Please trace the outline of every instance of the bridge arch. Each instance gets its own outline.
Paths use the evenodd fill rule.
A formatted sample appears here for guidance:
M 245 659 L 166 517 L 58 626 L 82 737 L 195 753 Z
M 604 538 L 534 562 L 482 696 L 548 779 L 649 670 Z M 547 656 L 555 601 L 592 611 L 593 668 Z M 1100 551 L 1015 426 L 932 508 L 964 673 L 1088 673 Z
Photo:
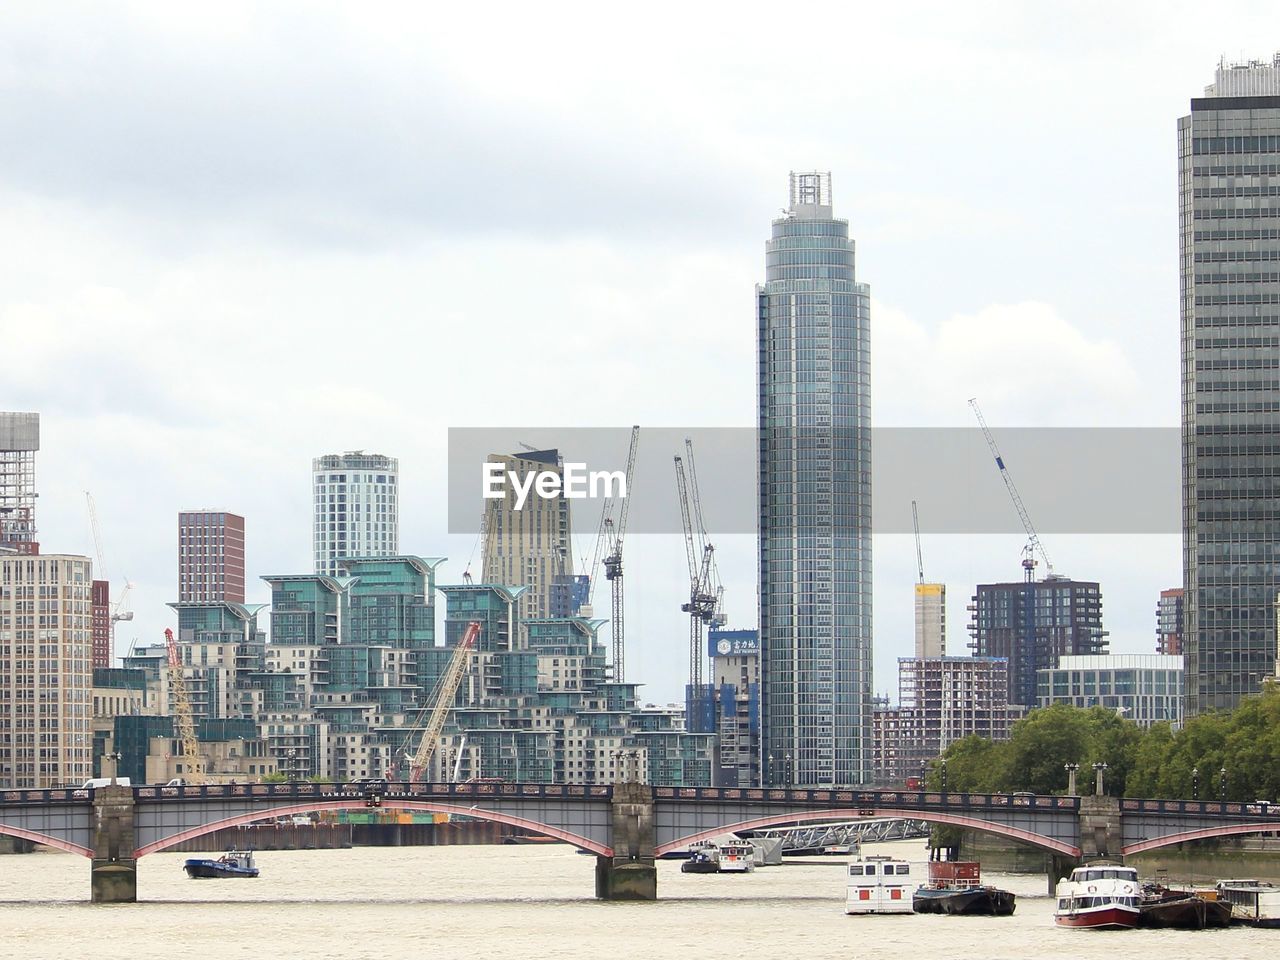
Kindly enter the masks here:
M 10 824 L 0 823 L 0 835 L 5 835 L 27 840 L 92 859 L 94 851 L 87 847 L 56 837 L 29 830 Z
M 139 858 L 151 853 L 162 851 L 179 843 L 227 828 L 271 818 L 311 812 L 344 809 L 365 809 L 369 806 L 364 799 L 327 799 L 301 800 L 220 819 L 188 829 L 137 848 L 135 856 Z M 396 799 L 383 801 L 383 806 L 388 809 L 420 810 L 461 816 L 501 823 L 559 839 L 603 856 L 612 856 L 612 849 L 598 842 L 553 826 L 513 815 L 486 809 L 479 805 L 471 806 L 429 801 Z
M 1007 837 L 1050 852 L 1073 857 L 1080 856 L 1080 848 L 1056 839 L 1008 825 L 955 814 L 930 811 L 856 807 L 843 809 L 814 811 L 808 814 L 783 813 L 722 825 L 687 835 L 657 846 L 654 851 L 659 856 L 688 844 L 730 833 L 784 824 L 799 824 L 835 820 L 856 820 L 880 817 L 921 820 L 936 824 L 957 826 Z
M 1125 846 L 1122 853 L 1126 856 L 1180 843 L 1203 839 L 1255 833 L 1275 832 L 1277 828 L 1274 823 L 1245 823 L 1243 824 L 1230 824 L 1188 831 L 1136 842 Z

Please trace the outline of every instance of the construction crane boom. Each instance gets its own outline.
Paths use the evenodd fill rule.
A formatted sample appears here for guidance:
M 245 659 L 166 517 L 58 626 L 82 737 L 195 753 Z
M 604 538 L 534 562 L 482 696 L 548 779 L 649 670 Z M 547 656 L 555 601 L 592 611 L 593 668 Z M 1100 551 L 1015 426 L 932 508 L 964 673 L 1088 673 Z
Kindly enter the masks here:
M 640 427 L 636 424 L 632 429 L 625 475 L 625 493 L 617 507 L 619 516 L 615 522 L 610 516 L 603 520 L 610 551 L 603 560 L 606 578 L 612 583 L 612 610 L 613 680 L 620 683 L 625 677 L 625 627 L 624 620 L 623 543 L 628 519 Z
M 439 741 L 447 716 L 466 669 L 470 653 L 481 631 L 481 622 L 470 621 L 446 669 L 435 688 L 435 695 L 430 714 L 410 766 L 410 782 L 421 782 Z
M 686 440 L 686 453 L 689 470 L 680 456 L 674 457 L 674 462 L 690 584 L 688 601 L 681 604 L 681 611 L 690 614 L 689 657 L 689 681 L 693 695 L 700 698 L 706 657 L 703 642 L 705 624 L 717 626 L 723 623 L 722 602 L 723 591 L 717 582 L 713 548 L 702 525 L 701 507 L 691 441 Z
M 186 685 L 179 648 L 172 629 L 166 628 L 164 632 L 168 654 L 169 675 L 171 690 L 171 709 L 176 721 L 187 769 L 183 773 L 183 779 L 191 785 L 203 785 L 206 781 L 204 758 L 200 754 L 194 726 L 193 712 Z
M 1028 537 L 1027 556 L 1023 563 L 1030 580 L 1035 562 L 1034 555 L 1037 551 L 1044 559 L 1047 575 L 1053 576 L 1052 563 L 1034 528 L 1028 511 L 1004 462 L 997 445 L 975 398 L 968 400 L 976 416 L 994 459 Z
M 924 575 L 920 531 L 919 527 L 917 501 L 913 500 L 911 501 L 914 533 L 917 557 L 918 573 L 918 583 L 924 583 Z

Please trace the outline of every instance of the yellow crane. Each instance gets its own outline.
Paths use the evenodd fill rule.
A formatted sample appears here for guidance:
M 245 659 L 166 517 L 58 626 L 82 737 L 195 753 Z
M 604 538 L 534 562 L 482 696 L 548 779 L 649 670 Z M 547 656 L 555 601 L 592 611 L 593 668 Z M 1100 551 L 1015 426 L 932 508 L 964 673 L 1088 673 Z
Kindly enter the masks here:
M 443 727 L 468 663 L 469 656 L 481 631 L 481 622 L 470 621 L 445 671 L 436 685 L 433 698 L 428 698 L 432 705 L 415 753 L 410 763 L 410 782 L 421 782 L 440 739 Z
M 182 777 L 188 784 L 199 785 L 206 783 L 204 758 L 200 755 L 194 725 L 192 708 L 187 689 L 179 650 L 173 631 L 166 627 L 165 635 L 168 652 L 169 675 L 171 691 L 171 709 L 176 721 L 178 735 L 182 742 L 186 768 Z

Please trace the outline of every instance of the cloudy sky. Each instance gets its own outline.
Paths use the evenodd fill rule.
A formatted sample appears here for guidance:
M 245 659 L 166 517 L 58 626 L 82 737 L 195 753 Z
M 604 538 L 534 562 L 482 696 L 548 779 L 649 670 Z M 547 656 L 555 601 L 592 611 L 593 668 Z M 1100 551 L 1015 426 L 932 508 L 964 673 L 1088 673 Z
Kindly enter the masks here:
M 873 288 L 873 409 L 876 426 L 971 425 L 968 397 L 978 395 L 993 426 L 1177 425 L 1178 383 L 1175 121 L 1212 78 L 1219 55 L 1268 57 L 1280 44 L 1280 22 L 1271 3 L 767 5 L 598 5 L 231 4 L 200 14 L 168 4 L 12 6 L 0 14 L 0 408 L 41 412 L 39 535 L 46 551 L 93 553 L 84 490 L 96 498 L 110 580 L 133 580 L 136 621 L 118 640 L 159 640 L 176 593 L 176 511 L 214 505 L 247 515 L 251 601 L 269 599 L 259 575 L 310 570 L 310 458 L 357 447 L 401 458 L 403 552 L 449 557 L 443 580 L 459 580 L 475 538 L 447 534 L 444 502 L 447 428 L 545 423 L 531 443 L 555 445 L 555 426 L 751 426 L 754 412 L 753 284 L 763 279 L 763 244 L 793 168 L 832 170 L 836 207 L 858 241 L 858 275 Z M 1180 582 L 1178 537 L 1046 536 L 1058 570 L 1101 581 L 1115 651 L 1150 650 L 1157 590 Z M 628 542 L 628 678 L 647 682 L 650 700 L 676 699 L 682 684 L 684 553 L 677 537 L 649 535 Z M 951 649 L 963 649 L 966 600 L 974 582 L 1017 577 L 1021 537 L 936 536 L 925 538 L 926 573 L 950 584 Z M 910 652 L 914 547 L 907 536 L 875 539 L 876 689 L 895 686 L 893 659 Z M 755 625 L 754 551 L 750 537 L 720 538 L 733 623 Z

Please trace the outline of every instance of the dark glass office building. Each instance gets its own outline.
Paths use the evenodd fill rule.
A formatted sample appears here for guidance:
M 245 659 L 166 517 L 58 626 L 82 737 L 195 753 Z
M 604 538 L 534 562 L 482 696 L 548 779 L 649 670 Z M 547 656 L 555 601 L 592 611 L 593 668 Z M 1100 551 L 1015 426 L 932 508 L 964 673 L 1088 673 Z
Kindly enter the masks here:
M 855 253 L 847 222 L 833 217 L 830 173 L 792 173 L 789 206 L 774 222 L 766 250 L 766 283 L 758 287 L 759 573 L 763 729 L 761 767 L 767 783 L 805 785 L 859 784 L 871 781 L 872 606 L 869 369 L 869 287 L 855 280 Z
M 1273 62 L 1220 63 L 1215 81 L 1178 122 L 1182 392 L 1183 552 L 1187 716 L 1215 709 L 1231 709 L 1276 671 L 1276 633 L 1274 605 L 1280 584 L 1276 561 L 1280 532 L 1280 54 Z

